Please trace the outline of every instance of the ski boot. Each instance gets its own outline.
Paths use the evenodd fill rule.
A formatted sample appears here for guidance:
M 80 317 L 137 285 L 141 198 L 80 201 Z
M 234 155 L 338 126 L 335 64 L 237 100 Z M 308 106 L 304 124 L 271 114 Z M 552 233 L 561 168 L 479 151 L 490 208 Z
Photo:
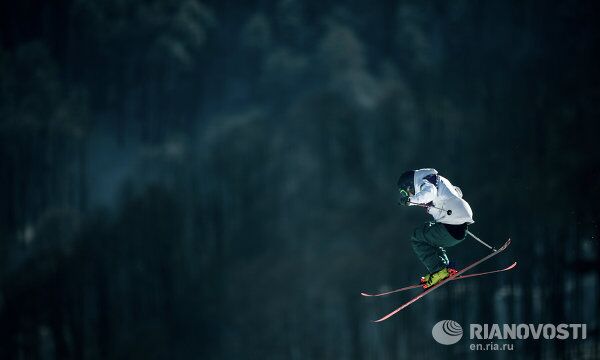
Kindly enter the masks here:
M 441 281 L 449 277 L 454 275 L 458 272 L 455 268 L 445 267 L 438 271 L 431 274 L 426 275 L 419 280 L 422 285 L 423 289 L 427 289 L 435 285 Z

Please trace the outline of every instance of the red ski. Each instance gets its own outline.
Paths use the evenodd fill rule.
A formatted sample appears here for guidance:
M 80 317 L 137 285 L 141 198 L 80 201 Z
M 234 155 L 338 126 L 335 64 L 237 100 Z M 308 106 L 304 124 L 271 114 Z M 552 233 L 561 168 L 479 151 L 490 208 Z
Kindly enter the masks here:
M 518 262 L 515 262 L 508 267 L 496 270 L 478 273 L 463 275 L 456 277 L 456 276 L 449 280 L 460 280 L 472 277 L 476 277 L 485 275 L 507 271 L 511 270 L 515 268 Z M 370 293 L 361 292 L 361 295 L 367 297 L 377 297 L 384 296 L 412 289 L 422 288 L 423 284 L 416 284 L 418 285 L 413 285 L 385 292 L 372 294 Z
M 459 271 L 453 276 L 451 276 L 441 281 L 434 286 L 424 291 L 393 311 L 379 319 L 373 322 L 381 322 L 386 320 L 420 299 L 426 295 L 450 281 L 454 280 L 462 274 L 502 252 L 510 245 L 511 241 L 512 240 L 508 239 L 505 244 L 496 251 L 475 262 Z

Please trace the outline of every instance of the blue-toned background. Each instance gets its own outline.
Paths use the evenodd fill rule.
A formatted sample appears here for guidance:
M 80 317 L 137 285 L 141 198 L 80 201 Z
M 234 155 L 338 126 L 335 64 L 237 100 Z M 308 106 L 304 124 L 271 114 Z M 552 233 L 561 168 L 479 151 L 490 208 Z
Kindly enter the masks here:
M 0 3 L 0 358 L 5 359 L 372 359 L 499 358 L 590 359 L 599 357 L 599 227 L 600 153 L 598 149 L 600 88 L 598 9 L 594 1 L 349 1 L 81 0 L 37 1 L 25 0 Z M 401 171 L 433 166 L 460 188 L 476 213 L 472 232 L 496 246 L 512 237 L 510 250 L 479 268 L 485 270 L 520 262 L 513 272 L 448 284 L 381 325 L 370 322 L 398 306 L 416 292 L 375 299 L 363 299 L 358 293 L 412 285 L 425 271 L 409 246 L 412 229 L 428 219 L 423 209 L 397 207 L 395 182 Z M 430 336 L 433 325 L 443 319 L 453 319 L 467 329 L 469 323 L 587 323 L 588 339 L 580 341 L 514 341 L 514 352 L 470 352 L 467 339 L 451 346 L 440 345 Z M 461 267 L 488 253 L 483 246 L 469 238 L 448 252 Z

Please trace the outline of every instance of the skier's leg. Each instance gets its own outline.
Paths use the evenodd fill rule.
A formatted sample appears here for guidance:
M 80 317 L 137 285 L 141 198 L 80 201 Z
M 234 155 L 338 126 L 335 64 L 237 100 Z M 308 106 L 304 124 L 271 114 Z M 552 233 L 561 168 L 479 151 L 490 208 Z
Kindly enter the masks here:
M 466 238 L 466 227 L 461 230 L 461 226 L 449 225 L 440 223 L 436 223 L 429 228 L 427 235 L 431 242 L 438 247 L 438 255 L 443 265 L 440 264 L 438 270 L 442 268 L 447 267 L 449 263 L 449 259 L 446 253 L 445 248 L 456 245 Z
M 415 229 L 411 238 L 413 251 L 421 262 L 425 265 L 425 266 L 430 274 L 440 269 L 445 266 L 445 254 L 441 248 L 433 243 L 432 241 L 430 229 L 436 223 L 428 222 L 421 226 Z
M 415 253 L 419 259 L 427 268 L 431 274 L 448 266 L 449 260 L 443 247 L 453 246 L 464 240 L 454 238 L 448 231 L 444 225 L 440 223 L 428 222 L 414 231 L 412 238 L 412 246 Z

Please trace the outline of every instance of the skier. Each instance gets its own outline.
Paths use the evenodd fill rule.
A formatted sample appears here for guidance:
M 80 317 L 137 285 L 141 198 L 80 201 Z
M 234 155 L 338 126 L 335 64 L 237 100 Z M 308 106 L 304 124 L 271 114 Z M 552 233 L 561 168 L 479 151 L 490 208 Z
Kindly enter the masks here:
M 426 207 L 428 213 L 433 216 L 435 221 L 428 222 L 414 230 L 411 238 L 413 251 L 428 270 L 429 274 L 421 277 L 421 283 L 424 289 L 430 288 L 458 271 L 449 266 L 449 261 L 444 248 L 456 245 L 466 238 L 468 225 L 474 223 L 472 210 L 467 202 L 462 199 L 462 191 L 447 179 L 439 175 L 435 169 L 426 168 L 417 170 L 406 171 L 400 177 L 397 184 L 400 193 L 399 204 L 406 206 L 419 206 Z

